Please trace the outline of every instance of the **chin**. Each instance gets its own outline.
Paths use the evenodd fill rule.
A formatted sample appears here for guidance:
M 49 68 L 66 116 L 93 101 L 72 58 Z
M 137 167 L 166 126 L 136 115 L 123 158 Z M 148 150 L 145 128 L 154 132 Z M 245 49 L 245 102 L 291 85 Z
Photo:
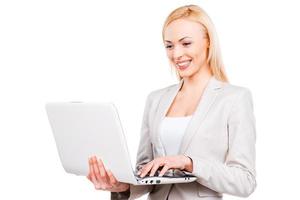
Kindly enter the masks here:
M 193 76 L 195 73 L 186 71 L 187 72 L 180 72 L 182 73 L 178 72 L 178 73 L 180 76 L 180 77 L 184 78 L 188 78 Z

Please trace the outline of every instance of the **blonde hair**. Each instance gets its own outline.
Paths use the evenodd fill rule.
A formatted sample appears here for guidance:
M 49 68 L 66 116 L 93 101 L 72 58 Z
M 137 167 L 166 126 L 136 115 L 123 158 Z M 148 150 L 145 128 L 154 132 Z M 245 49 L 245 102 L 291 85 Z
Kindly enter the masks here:
M 226 75 L 222 59 L 218 40 L 214 25 L 209 17 L 203 9 L 196 5 L 187 5 L 178 8 L 171 12 L 167 18 L 163 26 L 162 34 L 164 40 L 164 33 L 167 26 L 172 22 L 178 19 L 182 19 L 182 18 L 194 21 L 200 23 L 204 28 L 209 41 L 209 46 L 207 62 L 208 62 L 210 69 L 215 78 L 221 81 L 228 82 L 228 79 Z M 181 78 L 177 72 L 178 79 L 182 80 L 182 76 Z

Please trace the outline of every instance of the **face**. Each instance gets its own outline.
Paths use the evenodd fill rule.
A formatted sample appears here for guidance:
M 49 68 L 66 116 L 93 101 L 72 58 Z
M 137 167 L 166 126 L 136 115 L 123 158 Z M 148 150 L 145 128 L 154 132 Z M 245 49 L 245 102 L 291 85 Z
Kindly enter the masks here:
M 201 24 L 187 19 L 177 19 L 170 23 L 166 28 L 164 34 L 164 42 L 168 57 L 171 64 L 177 71 L 182 78 L 191 77 L 201 70 L 200 69 L 204 67 L 208 67 L 206 62 L 207 58 L 208 48 L 208 39 L 205 33 L 204 28 Z

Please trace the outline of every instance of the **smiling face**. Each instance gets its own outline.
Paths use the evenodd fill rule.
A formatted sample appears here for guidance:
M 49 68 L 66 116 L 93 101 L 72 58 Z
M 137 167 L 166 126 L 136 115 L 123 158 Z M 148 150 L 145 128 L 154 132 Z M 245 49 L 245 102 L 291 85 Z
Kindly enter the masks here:
M 207 59 L 208 48 L 209 44 L 207 35 L 203 26 L 199 23 L 186 19 L 177 19 L 170 23 L 166 28 L 164 32 L 164 42 L 168 57 L 171 64 L 177 71 L 179 75 L 183 78 L 190 77 L 194 75 L 202 69 L 206 67 L 208 68 Z

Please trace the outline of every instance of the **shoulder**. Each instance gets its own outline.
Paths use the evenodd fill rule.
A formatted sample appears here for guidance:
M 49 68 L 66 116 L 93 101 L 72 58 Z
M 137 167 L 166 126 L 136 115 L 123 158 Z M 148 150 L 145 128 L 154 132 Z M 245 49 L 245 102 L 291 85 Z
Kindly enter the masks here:
M 221 98 L 227 100 L 233 105 L 238 104 L 250 103 L 252 106 L 253 102 L 252 97 L 252 93 L 249 88 L 242 86 L 235 85 L 228 83 L 224 83 Z
M 226 95 L 231 96 L 237 98 L 241 96 L 246 95 L 252 96 L 251 93 L 250 89 L 246 87 L 242 86 L 235 85 L 228 83 L 223 83 L 223 94 Z

